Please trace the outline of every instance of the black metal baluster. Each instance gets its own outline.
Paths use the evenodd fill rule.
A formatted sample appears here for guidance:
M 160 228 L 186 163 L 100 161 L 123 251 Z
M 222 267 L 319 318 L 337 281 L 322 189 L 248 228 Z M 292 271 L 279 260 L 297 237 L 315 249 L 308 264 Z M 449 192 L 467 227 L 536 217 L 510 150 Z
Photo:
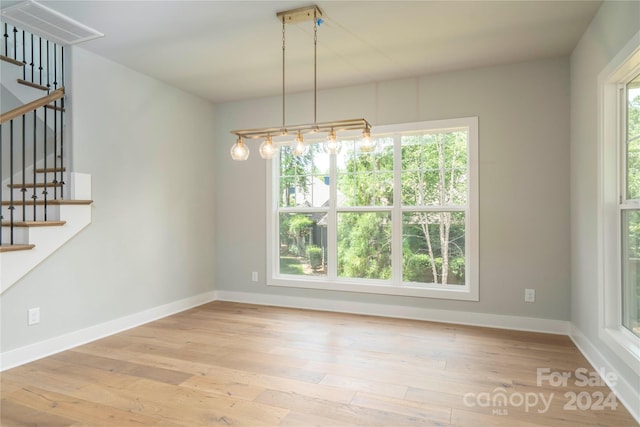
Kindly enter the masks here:
M 50 43 L 47 39 L 46 44 L 46 78 L 47 82 L 46 86 L 48 91 L 48 94 L 51 86 L 50 83 L 50 66 L 49 45 Z
M 64 177 L 64 133 L 65 129 L 64 122 L 64 113 L 65 109 L 64 107 L 65 99 L 64 95 L 60 100 L 60 167 L 60 198 L 64 200 L 64 188 L 65 184 Z M 61 86 L 64 87 L 64 46 L 61 46 L 60 62 L 61 68 Z
M 42 85 L 42 69 L 43 71 L 42 62 L 42 38 L 38 36 L 39 42 L 39 84 Z
M 13 35 L 13 59 L 17 60 L 17 33 L 18 31 L 16 27 L 13 27 L 13 31 L 12 29 Z
M 47 121 L 47 109 L 43 107 L 44 120 L 43 139 L 43 143 L 44 165 L 43 163 L 44 171 L 44 179 L 45 185 L 42 192 L 43 196 L 44 204 L 44 221 L 47 221 L 47 189 L 46 185 L 47 179 L 47 140 L 46 135 L 48 126 Z
M 63 86 L 63 88 L 65 83 L 64 74 L 64 46 L 61 46 L 60 62 L 61 68 L 61 86 Z
M 9 57 L 8 48 L 8 40 L 9 36 L 8 31 L 8 26 L 6 22 L 4 25 L 4 35 L 3 33 L 4 41 L 4 55 L 8 57 Z
M 61 121 L 60 128 L 60 198 L 64 200 L 64 191 L 65 185 L 64 174 L 65 170 L 64 165 L 64 128 L 65 130 L 64 123 L 64 97 L 61 98 L 60 123 Z
M 56 99 L 54 102 L 54 167 L 53 171 L 54 177 L 53 181 L 54 185 L 54 201 L 58 198 L 57 190 L 58 179 L 57 181 L 58 173 L 57 169 L 58 165 L 58 155 L 57 157 L 58 149 L 58 116 L 57 112 L 58 108 L 58 103 Z M 54 80 L 53 84 L 55 89 L 57 89 L 57 71 L 58 65 L 57 44 L 54 43 L 53 47 L 54 75 Z
M 58 45 L 54 43 L 53 48 L 54 74 L 54 79 L 53 86 L 54 84 L 54 89 L 57 89 L 57 83 L 58 85 L 57 78 L 58 58 L 57 53 L 57 49 Z
M 22 50 L 23 76 L 23 80 L 26 80 L 26 68 L 27 64 L 26 59 L 26 45 L 25 32 L 26 31 L 22 30 Z
M 13 157 L 14 145 L 13 147 L 14 139 L 14 124 L 12 119 L 10 122 L 10 148 L 9 153 L 10 159 L 9 165 L 10 181 L 9 186 L 10 190 L 9 197 L 10 197 L 9 204 L 9 213 L 10 241 L 10 245 L 14 245 L 14 232 L 13 228 L 14 224 L 14 198 L 13 194 L 14 174 Z
M 57 178 L 58 168 L 57 154 L 58 150 L 58 112 L 57 99 L 54 102 L 54 108 L 53 112 L 54 116 L 54 132 L 53 136 L 54 142 L 54 167 L 53 171 L 54 177 L 53 181 L 54 185 L 54 200 L 58 199 L 57 192 L 57 186 L 58 182 Z
M 37 153 L 37 110 L 34 109 L 33 112 L 33 182 L 36 183 L 36 175 Z M 37 202 L 37 188 L 34 184 L 33 193 L 31 197 L 33 201 L 33 220 L 36 221 L 37 211 L 36 200 Z
M 33 84 L 34 80 L 34 36 L 32 33 L 30 36 L 31 42 L 31 46 L 30 44 L 31 50 L 31 61 L 29 65 L 30 65 L 31 69 L 31 81 Z
M 26 194 L 27 190 L 26 185 L 26 124 L 25 122 L 26 118 L 26 114 L 22 116 L 22 177 L 21 188 L 20 190 L 22 194 L 22 222 L 26 221 Z

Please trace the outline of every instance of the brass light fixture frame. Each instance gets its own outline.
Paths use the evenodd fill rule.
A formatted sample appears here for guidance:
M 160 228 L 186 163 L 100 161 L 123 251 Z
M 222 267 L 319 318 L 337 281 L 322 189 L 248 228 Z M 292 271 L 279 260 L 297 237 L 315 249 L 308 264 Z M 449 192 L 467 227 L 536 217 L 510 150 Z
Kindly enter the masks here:
M 371 126 L 367 120 L 363 118 L 324 122 L 317 122 L 317 63 L 316 56 L 318 19 L 323 16 L 322 10 L 315 5 L 284 11 L 275 14 L 282 25 L 282 125 L 272 127 L 236 130 L 230 132 L 238 137 L 240 142 L 244 139 L 256 139 L 290 135 L 325 132 L 330 133 L 351 130 L 359 130 L 368 136 Z M 314 121 L 313 123 L 286 126 L 285 121 L 285 25 L 314 20 Z

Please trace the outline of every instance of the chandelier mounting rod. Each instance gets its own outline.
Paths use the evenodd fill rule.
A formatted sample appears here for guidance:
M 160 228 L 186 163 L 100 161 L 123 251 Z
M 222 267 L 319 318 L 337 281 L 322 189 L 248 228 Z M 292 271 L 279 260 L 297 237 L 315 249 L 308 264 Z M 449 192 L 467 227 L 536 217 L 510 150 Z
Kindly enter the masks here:
M 370 139 L 370 133 L 371 125 L 363 118 L 318 123 L 317 116 L 317 37 L 318 28 L 322 21 L 323 13 L 319 7 L 315 5 L 279 12 L 275 15 L 282 24 L 282 127 L 272 127 L 236 130 L 230 132 L 238 137 L 236 144 L 232 148 L 231 153 L 233 160 L 246 160 L 249 154 L 249 150 L 244 143 L 243 139 L 264 139 L 260 149 L 260 155 L 266 159 L 271 159 L 278 147 L 273 143 L 272 137 L 291 134 L 297 134 L 296 142 L 302 148 L 303 144 L 302 135 L 310 133 L 326 132 L 332 145 L 331 151 L 335 154 L 335 147 L 340 144 L 336 142 L 336 131 L 362 131 L 363 141 Z M 313 112 L 313 123 L 287 126 L 286 121 L 286 24 L 305 22 L 305 21 L 313 20 Z M 370 151 L 363 144 L 361 151 Z M 294 150 L 294 155 L 300 155 Z

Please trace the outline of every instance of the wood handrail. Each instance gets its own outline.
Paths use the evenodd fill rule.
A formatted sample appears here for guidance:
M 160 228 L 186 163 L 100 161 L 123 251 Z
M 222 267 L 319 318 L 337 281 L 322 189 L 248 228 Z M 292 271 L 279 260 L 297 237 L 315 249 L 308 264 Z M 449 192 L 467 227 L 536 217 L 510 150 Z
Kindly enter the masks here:
M 50 103 L 63 97 L 65 92 L 63 87 L 54 91 L 48 95 L 23 105 L 12 110 L 6 113 L 0 114 L 0 125 L 32 111 L 42 107 Z

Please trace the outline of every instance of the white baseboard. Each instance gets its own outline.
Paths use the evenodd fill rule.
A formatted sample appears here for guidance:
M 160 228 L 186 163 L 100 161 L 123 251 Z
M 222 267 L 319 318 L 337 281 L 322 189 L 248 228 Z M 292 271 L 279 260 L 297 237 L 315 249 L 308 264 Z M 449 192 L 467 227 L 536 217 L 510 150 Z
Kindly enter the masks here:
M 0 354 L 0 372 L 80 345 L 162 318 L 215 300 L 215 291 L 210 291 L 126 316 L 36 343 L 5 352 Z
M 342 301 L 312 298 L 229 291 L 215 291 L 216 300 L 275 306 L 369 315 L 429 321 L 476 326 L 547 333 L 564 335 L 568 335 L 570 322 L 566 321 L 484 313 L 444 310 L 381 304 L 364 303 L 349 301 Z
M 569 336 L 587 360 L 596 370 L 600 370 L 604 369 L 606 373 L 614 373 L 616 379 L 615 383 L 609 383 L 605 377 L 604 379 L 609 387 L 634 418 L 640 424 L 640 394 L 632 386 L 614 367 L 614 366 L 598 349 L 575 325 L 571 324 Z

